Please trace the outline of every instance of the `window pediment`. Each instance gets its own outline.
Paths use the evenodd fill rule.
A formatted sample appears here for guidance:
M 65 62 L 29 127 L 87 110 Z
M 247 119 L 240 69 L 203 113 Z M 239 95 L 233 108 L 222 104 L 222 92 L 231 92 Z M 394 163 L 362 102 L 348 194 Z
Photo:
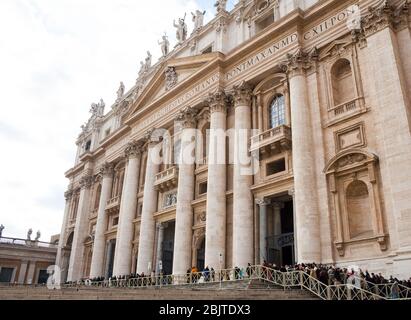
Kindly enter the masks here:
M 351 149 L 342 152 L 338 154 L 333 158 L 329 161 L 324 171 L 327 175 L 333 173 L 339 172 L 357 167 L 359 167 L 369 163 L 373 163 L 378 162 L 378 158 L 376 155 L 363 150 L 355 149 Z

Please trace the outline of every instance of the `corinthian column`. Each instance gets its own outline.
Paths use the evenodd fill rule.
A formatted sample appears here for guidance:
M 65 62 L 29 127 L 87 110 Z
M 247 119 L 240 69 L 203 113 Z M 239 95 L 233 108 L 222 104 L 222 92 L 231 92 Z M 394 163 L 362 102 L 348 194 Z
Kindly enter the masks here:
M 246 267 L 248 263 L 252 263 L 254 260 L 253 227 L 254 229 L 253 216 L 253 196 L 251 192 L 251 186 L 253 182 L 250 158 L 248 149 L 250 136 L 251 122 L 251 89 L 245 82 L 234 87 L 235 121 L 235 134 L 234 157 L 233 192 L 233 266 Z
M 144 193 L 142 212 L 138 255 L 137 268 L 137 273 L 141 274 L 143 272 L 148 275 L 149 269 L 149 265 L 152 266 L 153 255 L 154 253 L 155 229 L 154 213 L 157 211 L 158 192 L 154 189 L 155 175 L 159 172 L 158 149 L 157 142 L 151 140 L 151 137 L 148 143 L 148 153 L 145 178 Z
M 261 200 L 256 200 L 256 202 L 259 206 L 260 219 L 259 224 L 259 242 L 260 262 L 261 266 L 266 260 L 267 262 L 267 207 L 270 203 L 264 199 Z
M 178 275 L 185 274 L 190 267 L 191 263 L 191 255 L 193 216 L 193 212 L 191 203 L 194 198 L 194 169 L 195 156 L 196 118 L 195 120 L 196 112 L 192 109 L 188 109 L 183 112 L 177 117 L 176 121 L 180 122 L 182 126 L 181 139 L 181 152 L 179 162 L 179 174 L 176 213 L 175 239 L 174 246 L 173 274 Z
M 105 232 L 107 229 L 107 225 L 108 221 L 105 210 L 107 202 L 111 194 L 111 191 L 113 179 L 113 171 L 114 167 L 113 164 L 105 163 L 100 170 L 103 178 L 102 183 L 101 195 L 99 201 L 98 214 L 93 248 L 92 263 L 91 261 L 90 276 L 92 278 L 98 277 L 104 275 L 104 254 L 106 245 L 105 238 Z
M 134 226 L 133 221 L 135 217 L 137 202 L 138 185 L 140 168 L 141 150 L 142 144 L 134 142 L 126 146 L 125 155 L 128 160 L 126 169 L 124 185 L 120 206 L 119 221 L 114 260 L 113 275 L 119 276 L 123 275 L 127 275 L 131 273 L 132 255 L 132 246 Z
M 223 91 L 219 91 L 209 96 L 206 102 L 209 106 L 210 110 L 210 130 L 208 168 L 208 180 L 206 212 L 207 216 L 206 223 L 205 265 L 216 269 L 220 267 L 220 255 L 222 255 L 222 263 L 221 267 L 225 268 L 226 240 L 226 131 L 227 99 Z
M 293 163 L 295 198 L 296 219 L 298 262 L 303 263 L 317 261 L 321 261 L 321 251 L 320 224 L 317 199 L 316 186 L 315 161 L 310 113 L 310 108 L 308 100 L 306 77 L 306 71 L 311 68 L 314 57 L 299 50 L 295 55 L 289 56 L 285 66 L 288 73 L 290 92 L 292 128 Z
M 88 220 L 90 200 L 90 189 L 93 183 L 94 179 L 90 172 L 85 174 L 80 181 L 80 185 L 81 189 L 80 194 L 78 210 L 75 227 L 71 252 L 70 259 L 68 275 L 68 281 L 76 281 L 81 280 L 82 276 L 84 248 L 84 241 L 88 234 Z
M 63 252 L 66 241 L 67 241 L 66 236 L 66 230 L 69 218 L 70 206 L 71 201 L 73 193 L 73 191 L 70 186 L 69 190 L 65 193 L 65 199 L 66 201 L 64 213 L 62 227 L 61 229 L 59 241 L 57 254 L 56 259 L 56 263 L 55 263 L 60 269 L 61 271 L 63 268 L 62 262 L 63 260 Z

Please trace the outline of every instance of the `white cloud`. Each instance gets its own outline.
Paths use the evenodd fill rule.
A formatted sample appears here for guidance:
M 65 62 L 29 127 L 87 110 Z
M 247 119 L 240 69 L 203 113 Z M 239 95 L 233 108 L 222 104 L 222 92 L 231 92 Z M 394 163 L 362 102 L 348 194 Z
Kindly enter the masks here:
M 189 0 L 58 0 L 0 0 L 0 142 L 1 152 L 0 163 L 1 172 L 0 187 L 0 222 L 6 226 L 4 236 L 25 237 L 28 228 L 42 231 L 42 240 L 47 241 L 52 234 L 59 233 L 64 209 L 64 193 L 68 183 L 63 173 L 73 165 L 75 150 L 75 140 L 80 130 L 80 125 L 86 121 L 90 104 L 103 98 L 109 106 L 113 101 L 120 81 L 124 81 L 128 89 L 133 85 L 139 68 L 139 61 L 144 59 L 148 49 L 153 53 L 154 58 L 158 58 L 161 52 L 157 42 L 166 30 L 173 44 L 175 36 L 172 20 L 197 9 L 207 9 L 208 20 L 213 16 L 213 1 L 207 1 L 208 8 L 203 8 L 205 1 Z M 191 19 L 187 19 L 190 27 Z

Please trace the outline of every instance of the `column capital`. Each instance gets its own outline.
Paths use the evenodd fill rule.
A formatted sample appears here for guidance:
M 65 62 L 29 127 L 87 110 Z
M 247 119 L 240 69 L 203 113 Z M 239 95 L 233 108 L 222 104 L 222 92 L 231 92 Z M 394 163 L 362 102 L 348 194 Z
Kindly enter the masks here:
M 315 66 L 318 59 L 318 48 L 313 48 L 310 52 L 306 52 L 300 48 L 293 54 L 286 54 L 286 60 L 280 63 L 280 66 L 285 73 L 287 73 L 289 78 L 292 78 L 299 75 L 303 75 L 309 70 Z
M 130 159 L 131 158 L 136 158 L 142 154 L 143 150 L 143 143 L 140 141 L 133 141 L 128 143 L 125 149 L 125 154 L 126 158 Z
M 264 199 L 256 199 L 255 201 L 257 205 L 262 206 L 268 206 L 270 203 L 270 201 L 263 198 Z
M 79 183 L 82 190 L 83 189 L 90 189 L 94 182 L 94 177 L 92 175 L 88 174 L 86 175 L 85 175 L 81 178 Z
M 251 104 L 252 93 L 252 89 L 251 85 L 244 81 L 242 81 L 242 82 L 236 85 L 234 85 L 233 90 L 233 95 L 234 105 L 235 107 L 240 106 L 250 106 Z
M 147 142 L 148 147 L 153 147 L 155 146 L 162 141 L 163 136 L 159 129 L 153 128 L 152 128 L 145 133 L 143 140 L 146 144 Z
M 204 103 L 208 105 L 210 109 L 210 113 L 218 112 L 227 113 L 227 107 L 229 104 L 229 98 L 224 91 L 225 90 L 217 90 L 217 91 L 213 93 L 209 93 L 208 97 L 206 97 Z
M 64 194 L 66 201 L 69 201 L 72 197 L 74 193 L 73 189 L 68 189 L 70 190 L 67 190 Z
M 187 107 L 185 108 L 179 112 L 175 119 L 175 121 L 176 121 L 182 124 L 182 129 L 191 129 L 196 127 L 198 110 L 195 109 L 191 107 Z
M 361 26 L 364 33 L 366 37 L 367 37 L 387 27 L 390 27 L 397 30 L 408 25 L 409 15 L 409 5 L 407 1 L 397 6 L 393 4 L 391 0 L 386 0 L 381 3 L 375 6 L 368 7 L 368 15 L 365 15 L 361 20 Z
M 114 165 L 113 163 L 105 162 L 100 169 L 100 173 L 101 173 L 103 177 L 112 177 L 114 170 Z

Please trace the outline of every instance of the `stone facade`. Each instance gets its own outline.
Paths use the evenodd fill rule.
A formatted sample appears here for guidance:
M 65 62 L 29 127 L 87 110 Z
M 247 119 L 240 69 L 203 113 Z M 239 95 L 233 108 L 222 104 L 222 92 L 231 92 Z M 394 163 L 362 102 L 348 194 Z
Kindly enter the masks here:
M 408 278 L 411 265 L 411 43 L 410 15 L 407 1 L 283 0 L 242 0 L 229 12 L 220 7 L 213 21 L 197 29 L 155 64 L 142 68 L 135 86 L 120 95 L 110 111 L 104 115 L 104 103 L 93 104 L 91 117 L 77 141 L 78 149 L 75 165 L 65 174 L 70 181 L 57 259 L 65 280 L 73 281 L 90 277 L 159 272 L 182 274 L 193 266 L 208 266 L 217 269 L 261 263 L 265 260 L 279 264 L 299 262 L 321 262 L 345 266 L 356 265 L 371 270 Z

